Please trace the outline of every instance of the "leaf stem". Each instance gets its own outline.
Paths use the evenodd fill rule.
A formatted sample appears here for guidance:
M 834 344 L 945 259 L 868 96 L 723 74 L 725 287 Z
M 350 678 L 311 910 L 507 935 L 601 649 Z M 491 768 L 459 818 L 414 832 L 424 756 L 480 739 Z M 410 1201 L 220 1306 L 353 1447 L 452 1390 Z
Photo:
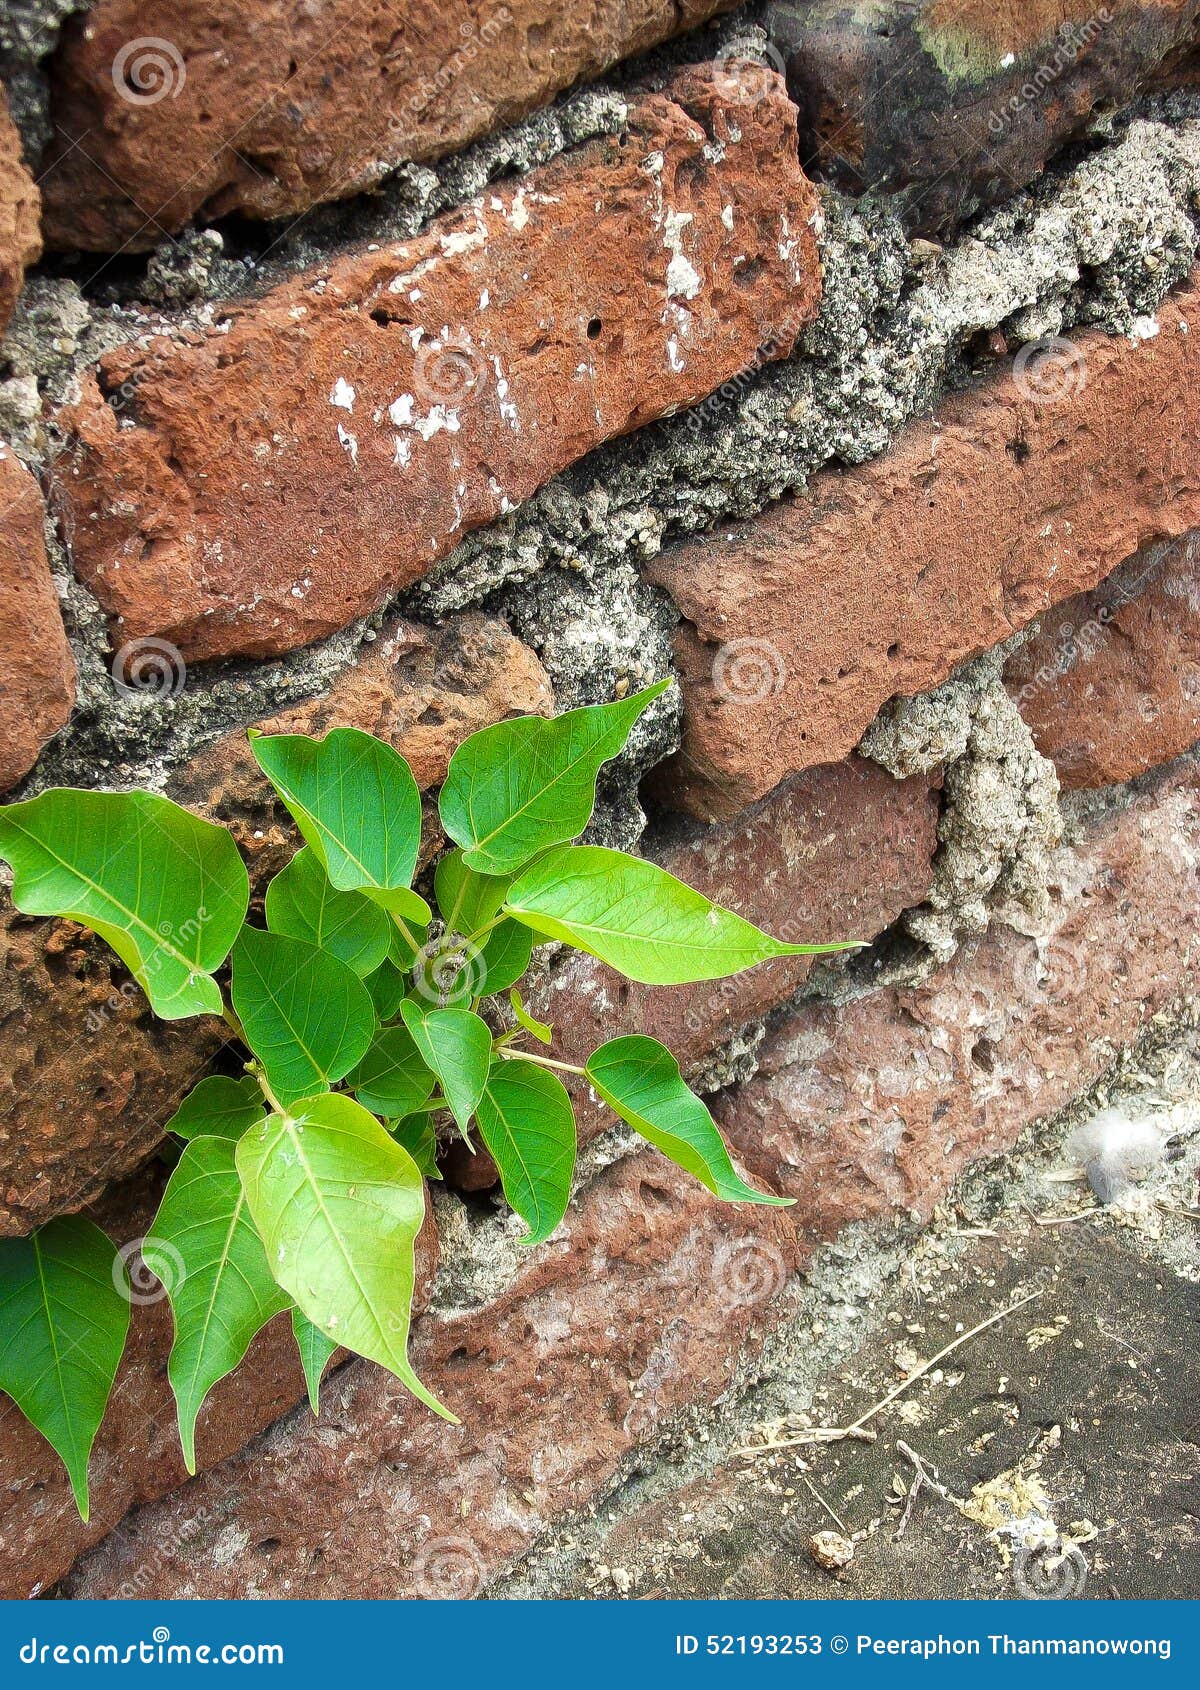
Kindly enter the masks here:
M 414 953 L 419 952 L 419 947 L 414 936 L 401 916 L 397 912 L 391 911 L 392 918 L 405 941 L 412 949 Z
M 538 1065 L 567 1072 L 586 1077 L 586 1069 L 580 1066 L 564 1062 L 525 1050 L 513 1050 L 503 1046 L 496 1046 L 496 1054 L 507 1060 L 525 1060 Z

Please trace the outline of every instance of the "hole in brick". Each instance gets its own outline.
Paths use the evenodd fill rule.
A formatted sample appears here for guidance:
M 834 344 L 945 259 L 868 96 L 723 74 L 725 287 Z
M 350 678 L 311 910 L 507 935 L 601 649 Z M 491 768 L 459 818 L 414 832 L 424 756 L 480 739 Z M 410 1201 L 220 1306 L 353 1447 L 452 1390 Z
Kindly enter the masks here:
M 600 336 L 602 329 L 602 322 L 598 317 L 594 317 L 588 321 L 586 332 L 587 336 L 590 340 L 595 340 Z
M 392 320 L 384 309 L 377 308 L 370 311 L 370 320 L 377 325 L 385 328 L 389 326 Z
M 1019 438 L 1009 442 L 1006 447 L 1006 451 L 1013 461 L 1019 465 L 1025 463 L 1031 455 L 1031 448 L 1025 440 Z
M 281 1547 L 281 1540 L 277 1537 L 267 1537 L 256 1546 L 259 1553 L 269 1554 L 273 1553 Z
M 889 661 L 893 661 L 899 656 L 899 649 L 898 644 L 894 642 L 887 647 L 886 655 Z
M 545 337 L 540 337 L 527 348 L 527 355 L 531 357 L 539 356 L 549 345 L 549 340 Z
M 983 1037 L 976 1042 L 971 1051 L 971 1059 L 972 1065 L 988 1075 L 993 1071 L 995 1060 L 995 1048 L 991 1040 Z

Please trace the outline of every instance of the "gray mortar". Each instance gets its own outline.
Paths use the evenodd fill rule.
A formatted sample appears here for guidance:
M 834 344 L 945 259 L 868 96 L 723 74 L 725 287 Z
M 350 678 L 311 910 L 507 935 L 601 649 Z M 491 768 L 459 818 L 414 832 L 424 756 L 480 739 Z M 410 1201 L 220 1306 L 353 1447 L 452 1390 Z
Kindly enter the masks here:
M 993 903 L 1003 903 L 1036 917 L 1045 908 L 1051 849 L 1062 840 L 1058 777 L 1051 762 L 1037 751 L 1030 731 L 1003 685 L 1002 672 L 1008 656 L 1026 637 L 1023 632 L 962 667 L 950 681 L 916 698 L 897 698 L 884 707 L 858 747 L 862 754 L 881 764 L 898 779 L 946 767 L 932 885 L 926 904 L 905 913 L 905 926 L 939 964 L 953 955 L 961 936 L 981 934 L 987 928 Z
M 50 136 L 48 87 L 40 70 L 41 62 L 56 46 L 63 22 L 72 14 L 86 9 L 89 0 L 6 0 L 0 15 L 0 80 L 6 84 L 12 117 L 21 135 L 27 158 L 35 164 Z
M 868 1338 L 896 1337 L 887 1315 L 902 1284 L 924 1295 L 972 1245 L 962 1230 L 990 1226 L 1007 1212 L 1061 1206 L 1062 1188 L 1047 1184 L 1046 1175 L 1062 1168 L 1062 1146 L 1075 1126 L 1109 1104 L 1153 1092 L 1200 1108 L 1200 1004 L 1187 998 L 1156 1017 L 1135 1045 L 1119 1056 L 1095 1085 L 1056 1115 L 1031 1124 L 1011 1153 L 972 1167 L 940 1204 L 928 1229 L 900 1221 L 893 1227 L 853 1225 L 815 1255 L 803 1278 L 802 1293 L 785 1326 L 769 1338 L 758 1360 L 743 1367 L 714 1407 L 689 1408 L 664 1425 L 652 1447 L 638 1449 L 585 1511 L 549 1526 L 516 1567 L 488 1583 L 488 1599 L 541 1599 L 558 1594 L 584 1570 L 597 1564 L 614 1521 L 723 1467 L 762 1423 L 786 1420 L 795 1427 L 821 1422 L 824 1412 L 816 1394 L 820 1378 L 837 1373 Z M 1151 1245 L 1173 1272 L 1200 1278 L 1200 1254 L 1194 1221 L 1164 1217 L 1161 1237 Z M 1163 1167 L 1152 1191 L 1182 1207 L 1189 1203 L 1200 1159 L 1200 1137 L 1194 1137 L 1180 1160 Z

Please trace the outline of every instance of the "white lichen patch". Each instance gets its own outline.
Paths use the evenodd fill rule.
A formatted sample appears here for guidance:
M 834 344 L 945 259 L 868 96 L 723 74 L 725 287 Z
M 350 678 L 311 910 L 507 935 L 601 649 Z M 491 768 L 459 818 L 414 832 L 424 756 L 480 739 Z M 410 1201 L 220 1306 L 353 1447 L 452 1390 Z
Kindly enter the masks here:
M 356 396 L 356 390 L 344 377 L 339 375 L 329 395 L 329 402 L 332 406 L 344 409 L 349 413 L 353 413 Z

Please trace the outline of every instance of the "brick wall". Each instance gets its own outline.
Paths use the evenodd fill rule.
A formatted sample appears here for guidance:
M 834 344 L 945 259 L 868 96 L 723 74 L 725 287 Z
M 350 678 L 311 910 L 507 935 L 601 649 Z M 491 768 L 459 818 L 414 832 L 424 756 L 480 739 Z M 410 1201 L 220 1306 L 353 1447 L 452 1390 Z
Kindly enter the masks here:
M 166 1306 L 141 1308 L 98 1454 L 91 1523 L 77 1521 L 59 1464 L 15 1414 L 0 1414 L 0 1586 L 5 1594 L 248 1596 L 439 1595 L 420 1574 L 430 1543 L 465 1540 L 472 1595 L 679 1423 L 752 1377 L 768 1338 L 795 1317 L 806 1267 L 844 1229 L 919 1225 L 964 1170 L 1085 1089 L 1152 1018 L 1194 987 L 1200 822 L 1193 748 L 1200 734 L 1200 104 L 1196 5 L 1012 5 L 1002 40 L 987 5 L 923 0 L 868 28 L 841 4 L 595 4 L 585 31 L 560 5 L 322 1 L 296 31 L 275 1 L 93 0 L 0 47 L 0 478 L 0 792 L 150 784 L 231 828 L 261 889 L 294 838 L 246 750 L 245 729 L 368 728 L 399 747 L 430 794 L 464 736 L 506 716 L 605 701 L 667 674 L 679 684 L 602 784 L 593 837 L 635 848 L 789 940 L 864 939 L 850 960 L 783 959 L 725 983 L 673 991 L 632 986 L 587 957 L 548 958 L 530 997 L 572 1053 L 625 1029 L 663 1037 L 713 1105 L 745 1170 L 798 1202 L 786 1212 L 723 1208 L 632 1143 L 591 1095 L 577 1097 L 584 1151 L 574 1208 L 547 1245 L 519 1254 L 486 1156 L 448 1150 L 428 1226 L 416 1362 L 464 1424 L 449 1433 L 364 1361 L 335 1373 L 336 1434 L 316 1429 L 278 1322 L 200 1415 L 198 1478 L 185 1481 L 165 1401 Z M 218 1023 L 156 1024 L 114 957 L 72 925 L 23 918 L 4 900 L 0 928 L 0 1237 L 86 1206 L 124 1242 L 146 1230 L 164 1119 L 223 1046 Z M 428 804 L 424 866 L 443 845 Z

